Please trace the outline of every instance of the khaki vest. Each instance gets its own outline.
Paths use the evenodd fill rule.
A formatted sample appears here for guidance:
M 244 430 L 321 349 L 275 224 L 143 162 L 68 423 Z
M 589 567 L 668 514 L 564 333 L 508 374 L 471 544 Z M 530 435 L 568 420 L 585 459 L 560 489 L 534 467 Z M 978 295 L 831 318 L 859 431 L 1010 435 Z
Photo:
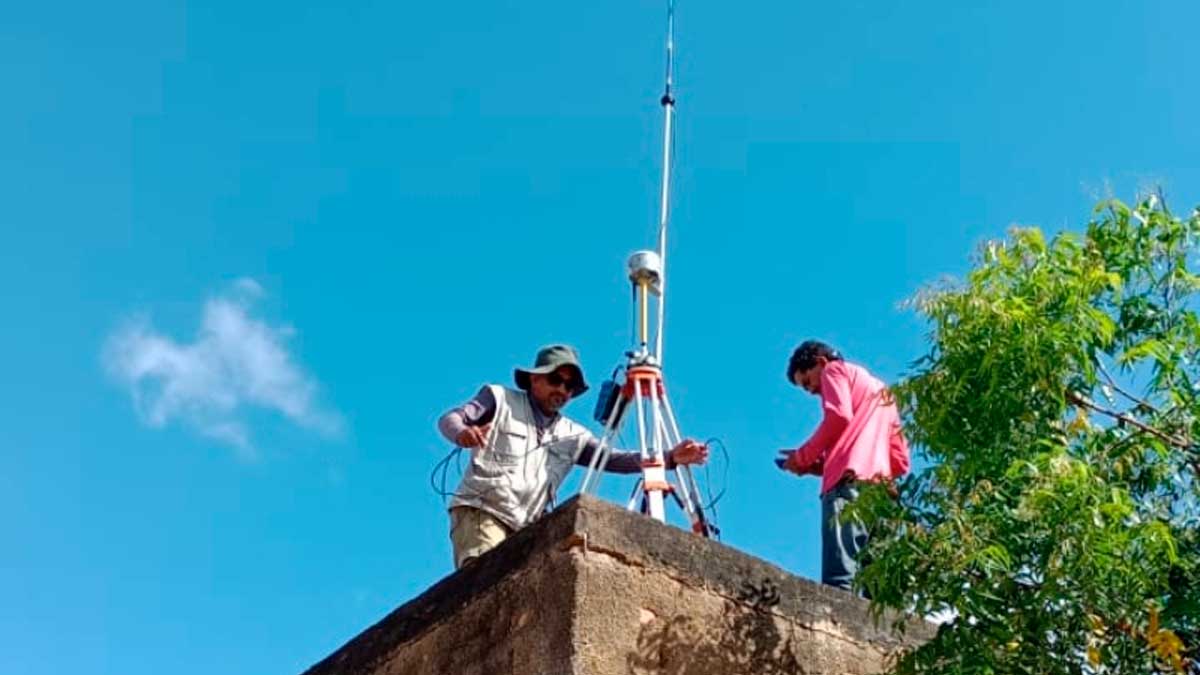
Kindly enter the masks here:
M 560 414 L 543 433 L 540 445 L 531 400 L 526 392 L 495 385 L 488 385 L 496 401 L 496 411 L 486 446 L 472 450 L 471 460 L 450 504 L 450 508 L 466 506 L 487 511 L 515 530 L 539 518 L 554 501 L 559 486 L 567 475 L 584 446 L 593 435 L 585 428 Z

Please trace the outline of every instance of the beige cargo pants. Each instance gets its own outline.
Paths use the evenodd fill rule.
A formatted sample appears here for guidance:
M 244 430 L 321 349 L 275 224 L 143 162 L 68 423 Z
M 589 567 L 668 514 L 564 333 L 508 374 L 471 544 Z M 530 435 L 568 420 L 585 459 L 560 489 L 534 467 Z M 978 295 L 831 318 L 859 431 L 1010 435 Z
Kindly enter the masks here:
M 498 545 L 512 534 L 512 530 L 500 521 L 485 511 L 470 507 L 460 506 L 450 510 L 451 527 L 450 536 L 452 542 L 455 567 L 460 568 L 472 560 Z

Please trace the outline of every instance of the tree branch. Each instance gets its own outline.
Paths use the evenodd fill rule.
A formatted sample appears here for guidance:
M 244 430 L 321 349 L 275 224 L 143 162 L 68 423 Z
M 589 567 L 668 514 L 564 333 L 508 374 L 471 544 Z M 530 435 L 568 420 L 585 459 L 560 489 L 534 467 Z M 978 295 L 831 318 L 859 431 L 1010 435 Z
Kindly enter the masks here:
M 1066 398 L 1070 402 L 1107 416 L 1134 427 L 1171 445 L 1183 449 L 1192 449 L 1192 443 L 1188 440 L 1173 436 L 1140 421 L 1126 414 L 1100 406 L 1081 394 L 1073 391 L 1066 391 Z
M 1130 393 L 1117 384 L 1116 380 L 1107 369 L 1099 358 L 1093 356 L 1093 361 L 1109 384 L 1113 389 L 1131 401 L 1138 404 L 1151 411 L 1157 414 L 1160 412 L 1158 408 L 1147 401 Z
M 1102 451 L 1102 455 L 1108 456 L 1115 450 L 1141 436 L 1144 432 L 1141 430 L 1134 430 L 1134 431 L 1120 438 L 1106 446 Z

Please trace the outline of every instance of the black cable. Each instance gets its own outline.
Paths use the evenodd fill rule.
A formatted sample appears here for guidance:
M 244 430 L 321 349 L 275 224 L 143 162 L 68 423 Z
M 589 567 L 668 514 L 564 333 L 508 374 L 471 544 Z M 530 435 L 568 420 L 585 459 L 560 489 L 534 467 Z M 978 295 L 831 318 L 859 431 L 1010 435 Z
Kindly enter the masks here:
M 436 463 L 430 474 L 430 486 L 433 492 L 442 498 L 444 503 L 449 498 L 457 495 L 456 491 L 447 488 L 450 467 L 452 463 L 456 466 L 459 478 L 464 474 L 463 461 L 464 447 L 456 446 Z M 525 458 L 538 451 L 550 443 L 559 443 L 576 440 L 585 435 L 581 433 L 573 435 L 556 438 L 546 444 L 540 444 L 519 454 Z
M 711 462 L 705 464 L 705 489 L 709 499 L 708 503 L 700 508 L 711 512 L 712 516 L 711 521 L 715 522 L 719 520 L 716 505 L 725 495 L 728 485 L 728 475 L 730 464 L 729 455 L 726 447 L 721 439 L 714 437 L 705 441 L 705 445 L 711 447 L 715 445 L 719 447 L 724 458 L 722 478 L 722 485 L 715 497 L 712 495 L 710 470 Z M 713 529 L 718 532 L 717 537 L 719 541 L 719 530 Z
M 430 485 L 435 494 L 442 497 L 444 504 L 448 497 L 452 496 L 453 492 L 446 489 L 449 469 L 451 462 L 454 461 L 459 469 L 460 476 L 462 472 L 461 465 L 461 459 L 462 447 L 454 447 L 450 452 L 437 462 L 430 474 Z M 440 473 L 440 487 L 439 484 L 439 471 Z
M 705 489 L 709 497 L 709 502 L 705 505 L 704 509 L 712 509 L 723 497 L 727 491 L 728 473 L 730 464 L 729 455 L 726 447 L 721 439 L 714 437 L 705 441 L 705 445 L 711 447 L 715 445 L 719 447 L 724 460 L 722 475 L 722 486 L 715 497 L 712 494 L 710 476 L 711 462 L 705 464 Z

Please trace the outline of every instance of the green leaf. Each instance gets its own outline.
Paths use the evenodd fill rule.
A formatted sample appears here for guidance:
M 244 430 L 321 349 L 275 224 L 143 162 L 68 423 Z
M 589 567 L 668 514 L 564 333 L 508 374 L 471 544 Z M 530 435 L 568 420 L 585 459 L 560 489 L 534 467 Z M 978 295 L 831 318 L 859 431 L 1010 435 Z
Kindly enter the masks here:
M 872 531 L 860 576 L 873 595 L 874 611 L 956 607 L 961 619 L 941 626 L 933 639 L 898 659 L 894 672 L 915 673 L 1137 673 L 1170 672 L 1187 655 L 1200 654 L 1200 513 L 1200 452 L 1187 453 L 1114 416 L 1118 413 L 1175 436 L 1200 437 L 1200 339 L 1194 247 L 1200 238 L 1200 212 L 1181 220 L 1145 199 L 1134 208 L 1112 199 L 1098 205 L 1084 235 L 1063 233 L 1050 237 L 1033 228 L 1014 228 L 1005 240 L 988 242 L 965 278 L 926 289 L 908 304 L 929 322 L 929 348 L 895 389 L 908 436 L 923 456 L 920 471 L 903 482 L 903 499 L 889 507 L 867 495 L 861 512 Z M 1068 390 L 1100 403 L 1081 410 L 1066 398 Z M 1147 607 L 1164 607 L 1154 631 L 1146 631 Z M 1117 363 L 1112 384 L 1096 363 Z M 1146 407 L 1122 391 L 1152 403 Z

